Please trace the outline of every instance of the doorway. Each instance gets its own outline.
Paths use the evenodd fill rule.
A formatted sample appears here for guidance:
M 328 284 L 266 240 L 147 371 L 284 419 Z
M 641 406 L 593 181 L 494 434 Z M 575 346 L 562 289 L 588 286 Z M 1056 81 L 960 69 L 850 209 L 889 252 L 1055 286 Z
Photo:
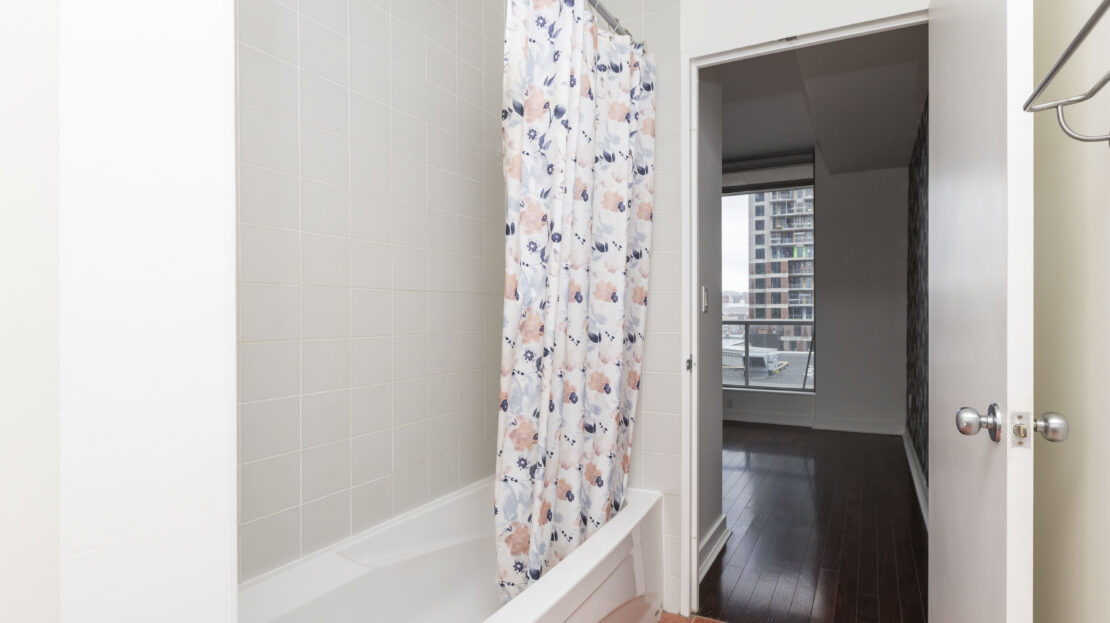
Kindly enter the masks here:
M 922 315 L 925 249 L 917 246 L 924 214 L 913 191 L 925 175 L 928 26 L 915 25 L 747 57 L 698 70 L 696 186 L 697 190 L 695 279 L 700 304 L 692 313 L 699 365 L 690 388 L 696 395 L 694 520 L 697 578 L 691 578 L 691 606 L 704 615 L 730 622 L 796 616 L 837 617 L 885 613 L 893 620 L 925 620 L 927 554 L 925 480 L 927 461 L 924 391 L 919 373 L 928 354 L 919 346 L 928 322 Z M 743 220 L 742 234 L 725 231 Z

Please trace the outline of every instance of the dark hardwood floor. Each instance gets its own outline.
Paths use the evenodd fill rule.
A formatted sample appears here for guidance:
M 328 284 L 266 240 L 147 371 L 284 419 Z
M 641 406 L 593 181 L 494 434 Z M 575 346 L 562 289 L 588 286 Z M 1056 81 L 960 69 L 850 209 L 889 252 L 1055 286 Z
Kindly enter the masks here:
M 700 585 L 700 614 L 732 623 L 763 622 L 926 622 L 927 537 L 900 437 L 871 435 L 725 422 L 723 442 L 723 508 L 732 536 Z

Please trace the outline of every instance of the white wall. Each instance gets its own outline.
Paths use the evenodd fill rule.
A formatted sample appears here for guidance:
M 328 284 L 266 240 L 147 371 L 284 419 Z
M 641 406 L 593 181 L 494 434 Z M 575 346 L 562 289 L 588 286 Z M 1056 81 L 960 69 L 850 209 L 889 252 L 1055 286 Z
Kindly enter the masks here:
M 233 6 L 219 2 L 171 4 L 129 0 L 109 0 L 95 3 L 66 2 L 60 34 L 60 373 L 61 619 L 74 622 L 233 621 L 235 617 L 235 490 L 234 93 Z
M 8 511 L 0 513 L 0 611 L 6 620 L 48 623 L 58 620 L 59 552 L 58 310 L 59 284 L 58 259 L 58 106 L 59 84 L 58 61 L 59 27 L 57 2 L 14 3 L 0 24 L 0 73 L 9 96 L 0 98 L 0 200 L 4 225 L 0 227 L 0 273 L 6 288 L 0 314 L 0 408 L 4 434 L 0 436 L 0 497 Z
M 722 516 L 722 391 L 721 294 L 722 266 L 721 209 L 723 120 L 721 85 L 703 79 L 699 84 L 698 139 L 698 255 L 700 287 L 705 288 L 709 305 L 698 316 L 699 360 L 701 364 L 698 371 L 698 521 L 699 549 L 715 546 L 709 540 L 710 532 Z
M 825 0 L 795 0 L 788 2 L 764 2 L 756 0 L 682 0 L 681 38 L 684 56 L 698 56 L 773 41 L 787 37 L 812 33 L 928 9 L 929 0 L 856 0 L 832 2 Z
M 829 174 L 818 151 L 815 172 L 815 332 L 818 339 L 814 350 L 816 377 L 814 428 L 902 435 L 905 424 L 906 306 L 908 190 L 908 174 L 905 167 L 835 175 Z
M 466 2 L 398 0 L 300 1 L 267 0 L 238 1 L 240 396 L 240 579 L 248 579 L 493 473 L 504 265 L 504 209 L 499 120 L 503 64 L 504 3 L 499 0 Z
M 1106 578 L 1110 576 L 1110 543 L 1105 528 L 1110 507 L 1103 476 L 1110 471 L 1110 458 L 1103 442 L 1110 434 L 1110 420 L 1105 415 L 1105 369 L 1110 340 L 1105 321 L 1110 303 L 1110 283 L 1104 251 L 1110 220 L 1106 197 L 1106 175 L 1110 168 L 1110 151 L 1105 143 L 1080 143 L 1065 136 L 1056 123 L 1054 111 L 1036 113 L 1035 146 L 1035 258 L 1035 412 L 1058 411 L 1070 419 L 1071 435 L 1064 443 L 1050 444 L 1034 434 L 1036 455 L 1034 514 L 1035 621 L 1095 621 L 1106 617 Z M 1035 5 L 1035 78 L 1039 80 L 1098 4 L 1097 0 L 1080 0 L 1066 3 L 1038 0 Z M 1110 39 L 1105 18 L 1046 95 L 1060 97 L 1084 91 L 1107 70 L 1106 59 L 1110 57 Z M 1104 134 L 1110 122 L 1104 94 L 1092 102 L 1068 107 L 1068 122 L 1081 131 Z
M 815 393 L 772 391 L 726 390 L 724 392 L 724 420 L 731 421 L 811 427 L 814 425 L 815 409 Z

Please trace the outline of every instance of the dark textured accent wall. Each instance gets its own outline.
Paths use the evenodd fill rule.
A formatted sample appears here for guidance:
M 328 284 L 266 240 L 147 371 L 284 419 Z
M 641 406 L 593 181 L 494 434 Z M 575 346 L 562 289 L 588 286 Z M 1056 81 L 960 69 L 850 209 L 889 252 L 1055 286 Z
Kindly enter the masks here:
M 907 384 L 907 426 L 914 450 L 926 479 L 928 475 L 928 229 L 928 108 L 927 104 L 919 126 L 909 170 L 909 182 L 907 310 Z

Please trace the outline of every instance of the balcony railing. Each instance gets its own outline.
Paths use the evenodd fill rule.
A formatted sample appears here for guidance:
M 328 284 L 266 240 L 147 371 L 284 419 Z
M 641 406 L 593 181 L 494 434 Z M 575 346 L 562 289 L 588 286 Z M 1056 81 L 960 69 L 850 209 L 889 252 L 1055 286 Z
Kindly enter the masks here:
M 815 388 L 814 367 L 815 327 L 812 320 L 722 320 L 722 370 L 723 386 L 727 389 L 783 390 L 812 392 Z
M 772 223 L 772 231 L 777 232 L 806 231 L 814 229 L 812 221 L 793 221 L 788 223 Z
M 805 205 L 788 207 L 782 207 L 772 204 L 771 216 L 784 216 L 800 214 L 813 214 L 813 209 L 811 205 L 809 206 Z
M 813 239 L 812 235 L 792 234 L 779 237 L 773 234 L 770 240 L 770 245 L 800 245 L 811 244 L 813 243 Z

